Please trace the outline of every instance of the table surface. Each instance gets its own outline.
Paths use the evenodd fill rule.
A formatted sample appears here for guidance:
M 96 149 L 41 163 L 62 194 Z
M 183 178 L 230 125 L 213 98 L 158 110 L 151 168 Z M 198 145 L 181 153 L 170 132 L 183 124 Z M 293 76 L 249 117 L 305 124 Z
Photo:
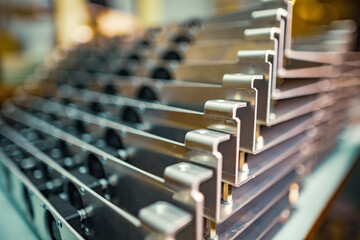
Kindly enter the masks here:
M 308 233 L 331 198 L 338 189 L 341 183 L 349 173 L 355 163 L 360 145 L 360 126 L 348 128 L 339 138 L 339 142 L 333 153 L 329 155 L 327 159 L 308 177 L 304 180 L 304 189 L 300 194 L 299 199 L 294 206 L 296 210 L 280 230 L 274 237 L 274 239 L 284 240 L 288 240 L 290 235 L 292 239 L 303 239 Z M 38 239 L 37 237 L 11 203 L 2 190 L 0 190 L 0 240 L 17 240 L 21 239 L 32 240 Z

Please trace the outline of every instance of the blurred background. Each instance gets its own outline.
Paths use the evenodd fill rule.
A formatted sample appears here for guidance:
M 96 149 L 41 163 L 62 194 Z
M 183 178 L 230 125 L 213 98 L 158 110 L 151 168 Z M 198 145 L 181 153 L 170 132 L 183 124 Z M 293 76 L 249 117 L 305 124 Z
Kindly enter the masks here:
M 92 36 L 94 28 L 98 26 L 97 30 L 102 34 L 111 36 L 119 34 L 130 33 L 146 27 L 182 21 L 189 18 L 205 18 L 214 14 L 234 12 L 257 1 L 245 0 L 184 0 L 180 1 L 172 0 L 92 0 L 92 4 L 85 0 L 0 0 L 0 79 L 1 83 L 0 99 L 6 97 L 16 85 L 21 84 L 29 73 L 33 72 L 34 68 L 43 62 L 46 57 L 56 45 L 70 46 L 74 43 L 89 40 Z M 310 31 L 313 26 L 327 24 L 336 19 L 353 19 L 360 23 L 359 11 L 360 7 L 360 0 L 297 0 L 295 5 L 294 34 L 303 35 Z
M 56 46 L 70 47 L 74 44 L 89 41 L 97 33 L 107 36 L 114 36 L 124 34 L 131 34 L 147 27 L 178 22 L 191 18 L 206 18 L 214 14 L 228 13 L 242 9 L 246 5 L 250 5 L 255 1 L 247 0 L 184 0 L 180 1 L 172 0 L 94 0 L 90 1 L 80 0 L 0 0 L 0 101 L 10 96 L 15 87 L 24 82 L 37 66 L 43 63 Z M 320 222 L 313 235 L 313 239 L 360 239 L 360 166 L 358 165 L 343 189 L 338 195 Z M 327 24 L 334 20 L 341 19 L 354 19 L 360 27 L 360 0 L 297 0 L 294 9 L 294 23 L 293 30 L 295 36 L 303 36 L 315 26 Z M 357 51 L 360 47 L 359 39 L 357 45 Z

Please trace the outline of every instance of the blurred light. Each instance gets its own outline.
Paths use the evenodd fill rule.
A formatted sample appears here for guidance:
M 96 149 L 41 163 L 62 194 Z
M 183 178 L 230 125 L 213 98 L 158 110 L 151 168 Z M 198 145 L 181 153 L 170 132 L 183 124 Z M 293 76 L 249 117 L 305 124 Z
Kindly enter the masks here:
M 80 26 L 76 28 L 72 36 L 72 40 L 76 43 L 86 43 L 90 41 L 94 36 L 94 33 L 92 29 L 88 26 Z
M 66 58 L 67 56 L 67 51 L 63 48 L 60 46 L 58 46 L 53 50 L 52 55 L 53 60 L 57 61 L 57 62 L 62 60 Z
M 325 15 L 325 9 L 323 5 L 314 1 L 310 3 L 297 4 L 297 8 L 299 16 L 303 19 L 307 21 L 311 21 L 315 22 L 319 21 L 323 19 Z
M 122 35 L 130 35 L 134 33 L 138 30 L 139 30 L 139 25 L 136 18 L 131 15 L 111 10 L 108 10 L 98 16 L 97 21 L 98 31 L 103 35 L 108 37 L 112 37 Z

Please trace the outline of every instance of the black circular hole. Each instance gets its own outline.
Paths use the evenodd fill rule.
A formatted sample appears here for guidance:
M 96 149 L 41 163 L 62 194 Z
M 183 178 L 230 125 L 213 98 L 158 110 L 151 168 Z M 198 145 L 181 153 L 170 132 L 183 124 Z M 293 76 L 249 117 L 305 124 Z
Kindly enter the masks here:
M 61 235 L 56 223 L 56 221 L 55 219 L 49 211 L 46 211 L 45 216 L 45 221 L 46 227 L 47 229 L 51 240 L 61 240 Z
M 93 154 L 89 154 L 88 157 L 88 165 L 89 173 L 93 176 L 98 179 L 105 178 L 105 173 L 102 165 L 98 158 Z
M 78 133 L 83 134 L 83 133 L 87 133 L 87 130 L 83 122 L 79 120 L 75 120 L 75 124 L 74 124 L 76 129 Z
M 151 77 L 157 79 L 163 79 L 168 80 L 172 79 L 172 78 L 168 70 L 163 67 L 159 67 L 154 69 Z
M 49 116 L 51 120 L 56 121 L 54 120 L 58 120 L 58 117 L 53 113 L 49 113 L 48 116 Z
M 48 171 L 47 170 L 47 165 L 44 163 L 40 162 L 38 165 L 38 170 L 41 171 L 39 172 L 43 174 L 43 179 L 46 180 L 50 180 L 50 175 Z
M 103 111 L 102 107 L 101 107 L 100 103 L 96 102 L 90 102 L 89 105 L 90 110 L 94 113 L 99 113 Z
M 85 85 L 82 83 L 78 82 L 76 83 L 75 83 L 74 87 L 80 89 L 85 89 Z
M 105 133 L 105 140 L 107 145 L 113 148 L 118 149 L 123 149 L 124 147 L 120 137 L 119 136 L 113 129 L 107 129 Z
M 68 182 L 67 189 L 68 197 L 69 195 L 69 200 L 71 204 L 75 209 L 79 210 L 84 208 L 84 204 L 83 204 L 81 196 L 77 188 L 72 182 Z
M 117 92 L 115 86 L 111 84 L 107 84 L 104 88 L 104 93 L 112 95 L 115 95 Z
M 94 68 L 91 67 L 90 69 L 89 67 L 86 67 L 85 70 L 87 70 L 87 72 L 92 73 L 92 74 L 97 72 Z M 88 69 L 89 68 L 89 69 Z M 87 69 L 88 69 L 88 70 Z
M 192 40 L 189 36 L 185 35 L 180 35 L 182 34 L 178 35 L 177 35 L 173 37 L 172 41 L 176 43 L 190 43 Z
M 138 113 L 133 108 L 129 107 L 125 107 L 122 113 L 122 117 L 121 115 L 122 120 L 127 121 L 125 122 L 136 123 L 141 123 L 140 117 Z
M 66 105 L 70 105 L 68 104 L 72 103 L 70 99 L 68 98 L 64 98 L 61 100 L 62 104 Z
M 146 86 L 145 86 L 141 88 L 137 96 L 138 99 L 149 101 L 156 101 L 158 100 L 155 93 L 150 87 Z
M 65 141 L 61 140 L 58 142 L 58 146 L 60 150 L 63 157 L 71 156 L 70 155 L 70 149 L 68 147 L 67 143 Z
M 130 76 L 131 75 L 129 71 L 126 69 L 122 68 L 116 72 L 117 75 L 124 76 Z
M 147 40 L 143 40 L 138 42 L 138 47 L 141 47 L 146 48 L 150 47 L 150 42 Z
M 34 212 L 31 200 L 29 191 L 28 190 L 24 185 L 23 188 L 23 193 L 25 202 L 26 210 L 29 216 L 31 221 L 33 220 L 34 216 Z
M 140 57 L 138 54 L 133 54 L 135 53 L 131 54 L 127 57 L 130 61 L 131 60 L 138 61 L 139 62 L 141 58 Z
M 163 59 L 166 60 L 172 60 L 181 61 L 182 59 L 182 58 L 179 53 L 173 50 L 169 50 L 163 55 Z

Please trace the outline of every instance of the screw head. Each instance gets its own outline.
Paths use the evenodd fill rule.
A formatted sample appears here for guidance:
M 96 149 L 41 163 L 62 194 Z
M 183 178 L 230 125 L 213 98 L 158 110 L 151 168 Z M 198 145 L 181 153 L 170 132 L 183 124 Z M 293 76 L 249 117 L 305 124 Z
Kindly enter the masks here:
M 89 236 L 90 236 L 90 230 L 87 226 L 84 230 L 86 235 Z
M 56 221 L 56 225 L 59 229 L 62 228 L 62 223 L 59 219 L 57 220 Z

